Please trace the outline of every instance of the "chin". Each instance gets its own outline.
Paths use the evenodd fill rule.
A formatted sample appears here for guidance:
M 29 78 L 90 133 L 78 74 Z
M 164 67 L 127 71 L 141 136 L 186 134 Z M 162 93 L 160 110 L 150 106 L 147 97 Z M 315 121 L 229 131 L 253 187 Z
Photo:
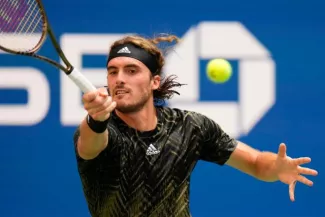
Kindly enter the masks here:
M 117 103 L 116 108 L 114 108 L 120 112 L 125 113 L 134 113 L 139 111 L 144 107 L 146 103 L 144 102 L 133 103 L 129 103 L 125 100 L 118 100 Z
M 134 113 L 139 111 L 139 109 L 140 111 L 142 107 L 139 107 L 135 105 L 128 105 L 122 104 L 124 105 L 117 105 L 115 109 L 116 110 L 122 113 Z
M 132 105 L 129 101 L 129 100 L 124 99 L 120 97 L 115 97 L 117 98 L 113 99 L 116 103 L 116 107 L 115 110 L 117 110 L 121 112 L 126 113 L 132 112 L 134 105 Z
M 119 96 L 115 96 L 114 99 L 115 100 L 117 104 L 115 109 L 120 112 L 123 113 L 134 113 L 139 111 L 145 107 L 145 106 L 149 101 L 149 96 L 145 94 L 142 97 L 138 98 L 131 97 L 126 95 Z

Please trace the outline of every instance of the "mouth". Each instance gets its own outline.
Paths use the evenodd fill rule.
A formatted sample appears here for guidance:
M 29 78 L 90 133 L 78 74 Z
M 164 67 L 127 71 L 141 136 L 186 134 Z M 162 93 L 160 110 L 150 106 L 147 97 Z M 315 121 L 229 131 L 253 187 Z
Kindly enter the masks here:
M 124 95 L 130 92 L 124 89 L 117 89 L 116 91 L 115 89 L 114 95 L 117 96 Z

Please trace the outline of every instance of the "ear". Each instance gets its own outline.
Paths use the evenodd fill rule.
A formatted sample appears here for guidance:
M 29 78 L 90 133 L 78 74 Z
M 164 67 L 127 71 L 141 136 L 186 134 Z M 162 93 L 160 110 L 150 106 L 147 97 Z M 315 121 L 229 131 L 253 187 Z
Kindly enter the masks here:
M 154 77 L 153 75 L 152 82 L 152 88 L 153 90 L 157 90 L 160 86 L 161 78 L 159 75 L 155 75 Z

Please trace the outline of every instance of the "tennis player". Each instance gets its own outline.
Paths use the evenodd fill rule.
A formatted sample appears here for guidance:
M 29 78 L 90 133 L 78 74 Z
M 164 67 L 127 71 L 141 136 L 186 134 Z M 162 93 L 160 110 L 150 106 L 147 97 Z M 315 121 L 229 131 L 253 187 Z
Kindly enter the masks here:
M 281 143 L 277 153 L 273 153 L 257 150 L 229 136 L 219 125 L 209 118 L 199 113 L 166 107 L 159 104 L 179 93 L 173 89 L 181 86 L 173 75 L 164 79 L 162 75 L 162 69 L 164 65 L 164 58 L 163 51 L 158 48 L 159 42 L 168 42 L 179 41 L 175 35 L 150 39 L 137 36 L 128 36 L 117 41 L 110 48 L 107 64 L 107 88 L 100 88 L 96 91 L 88 93 L 83 95 L 84 107 L 88 113 L 87 117 L 82 121 L 74 136 L 78 168 L 83 188 L 90 212 L 93 217 L 129 217 L 142 216 L 185 217 L 190 216 L 189 205 L 189 194 L 190 176 L 196 164 L 200 160 L 211 162 L 221 165 L 226 164 L 260 180 L 268 182 L 281 181 L 289 186 L 289 197 L 293 202 L 295 185 L 297 181 L 312 187 L 313 183 L 303 175 L 316 175 L 318 171 L 300 166 L 312 160 L 307 157 L 293 159 L 287 156 L 285 144 Z

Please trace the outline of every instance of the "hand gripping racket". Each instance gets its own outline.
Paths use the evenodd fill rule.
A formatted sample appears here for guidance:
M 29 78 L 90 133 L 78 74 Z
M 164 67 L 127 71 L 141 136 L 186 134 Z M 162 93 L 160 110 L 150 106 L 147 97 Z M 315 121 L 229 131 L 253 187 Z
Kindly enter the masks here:
M 30 56 L 40 60 L 45 61 L 60 69 L 85 93 L 96 89 L 83 74 L 72 66 L 65 56 L 56 39 L 50 26 L 43 6 L 41 0 L 0 0 L 0 49 L 6 52 L 13 54 Z M 43 56 L 37 54 L 46 39 L 48 34 L 57 53 L 66 66 L 64 66 L 47 57 Z

